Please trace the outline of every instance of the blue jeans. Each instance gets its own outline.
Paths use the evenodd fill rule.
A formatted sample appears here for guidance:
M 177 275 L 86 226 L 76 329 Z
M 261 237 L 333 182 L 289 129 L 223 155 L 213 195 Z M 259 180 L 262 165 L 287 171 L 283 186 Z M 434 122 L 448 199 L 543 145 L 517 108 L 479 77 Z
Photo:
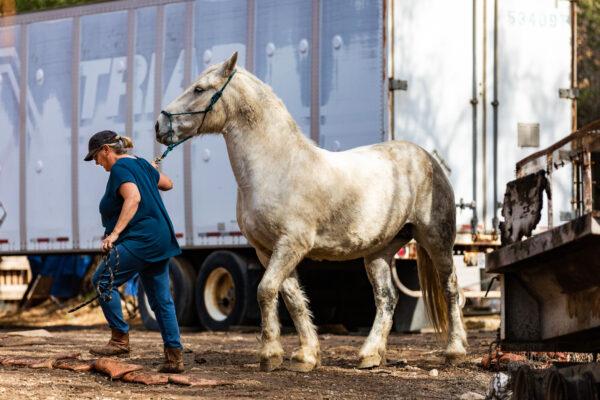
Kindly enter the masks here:
M 180 336 L 174 303 L 170 292 L 169 269 L 169 259 L 153 263 L 149 263 L 135 256 L 120 243 L 116 247 L 119 257 L 119 265 L 114 276 L 113 289 L 110 293 L 111 299 L 107 301 L 110 273 L 104 261 L 99 265 L 92 279 L 95 289 L 99 284 L 102 295 L 99 300 L 105 317 L 110 327 L 124 333 L 129 332 L 129 327 L 123 317 L 120 298 L 117 288 L 132 278 L 135 274 L 139 274 L 142 283 L 150 305 L 156 317 L 165 347 L 181 349 Z M 110 266 L 114 274 L 116 254 L 113 249 L 109 257 Z

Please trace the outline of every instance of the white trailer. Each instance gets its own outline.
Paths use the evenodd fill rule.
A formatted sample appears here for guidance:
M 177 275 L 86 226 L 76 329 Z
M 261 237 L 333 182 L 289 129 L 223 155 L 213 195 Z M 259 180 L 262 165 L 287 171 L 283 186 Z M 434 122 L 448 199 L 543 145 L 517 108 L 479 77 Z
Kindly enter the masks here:
M 83 253 L 98 252 L 102 231 L 97 207 L 107 177 L 103 170 L 83 161 L 88 138 L 98 130 L 111 129 L 134 137 L 136 154 L 151 160 L 163 150 L 154 140 L 153 125 L 160 110 L 173 99 L 209 64 L 219 62 L 237 50 L 240 64 L 273 87 L 307 136 L 328 150 L 337 151 L 392 139 L 412 140 L 434 154 L 447 169 L 461 207 L 458 214 L 459 230 L 481 234 L 494 229 L 499 190 L 513 177 L 513 165 L 529 151 L 520 144 L 545 147 L 570 131 L 571 101 L 559 98 L 559 89 L 570 88 L 571 34 L 568 0 L 196 0 L 135 0 L 111 2 L 1 18 L 0 28 L 0 215 L 6 214 L 0 229 L 0 254 Z M 196 138 L 170 154 L 162 166 L 175 182 L 175 189 L 163 195 L 184 255 L 173 262 L 181 278 L 176 299 L 191 320 L 195 278 L 208 290 L 196 288 L 196 298 L 205 327 L 223 327 L 240 322 L 248 312 L 245 307 L 254 293 L 255 275 L 261 270 L 237 225 L 235 215 L 236 188 L 222 137 L 216 135 Z M 556 197 L 567 199 L 571 187 L 564 185 Z

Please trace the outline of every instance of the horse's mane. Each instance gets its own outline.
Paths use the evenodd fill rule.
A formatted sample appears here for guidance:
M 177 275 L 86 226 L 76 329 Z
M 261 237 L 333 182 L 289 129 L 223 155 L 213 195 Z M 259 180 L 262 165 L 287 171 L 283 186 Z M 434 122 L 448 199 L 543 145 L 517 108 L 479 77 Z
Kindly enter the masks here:
M 296 139 L 301 146 L 318 146 L 313 141 L 305 136 L 281 99 L 276 95 L 271 86 L 263 82 L 253 74 L 245 69 L 238 66 L 236 74 L 238 74 L 242 77 L 242 83 L 238 82 L 235 84 L 238 95 L 235 98 L 237 109 L 244 121 L 251 127 L 257 126 L 261 121 L 267 123 L 267 119 L 272 119 L 278 117 L 284 121 L 287 128 L 285 133 L 289 133 L 289 139 Z

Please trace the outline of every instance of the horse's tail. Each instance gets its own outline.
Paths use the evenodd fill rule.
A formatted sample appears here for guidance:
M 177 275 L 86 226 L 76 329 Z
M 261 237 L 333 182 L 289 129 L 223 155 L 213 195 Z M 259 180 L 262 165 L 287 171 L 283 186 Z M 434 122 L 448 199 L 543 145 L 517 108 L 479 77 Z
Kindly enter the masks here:
M 444 288 L 442 287 L 439 275 L 428 253 L 421 245 L 417 244 L 417 262 L 420 285 L 424 301 L 428 316 L 431 321 L 436 332 L 440 333 L 445 337 L 448 331 L 448 311 L 446 298 L 444 294 Z

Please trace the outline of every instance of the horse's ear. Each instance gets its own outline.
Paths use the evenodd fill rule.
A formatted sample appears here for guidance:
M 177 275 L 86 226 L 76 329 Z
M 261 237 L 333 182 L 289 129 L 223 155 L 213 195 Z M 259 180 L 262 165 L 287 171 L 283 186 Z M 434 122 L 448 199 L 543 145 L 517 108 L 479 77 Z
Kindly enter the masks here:
M 229 59 L 224 62 L 222 68 L 221 72 L 223 77 L 229 77 L 233 71 L 236 65 L 238 54 L 236 50 Z

